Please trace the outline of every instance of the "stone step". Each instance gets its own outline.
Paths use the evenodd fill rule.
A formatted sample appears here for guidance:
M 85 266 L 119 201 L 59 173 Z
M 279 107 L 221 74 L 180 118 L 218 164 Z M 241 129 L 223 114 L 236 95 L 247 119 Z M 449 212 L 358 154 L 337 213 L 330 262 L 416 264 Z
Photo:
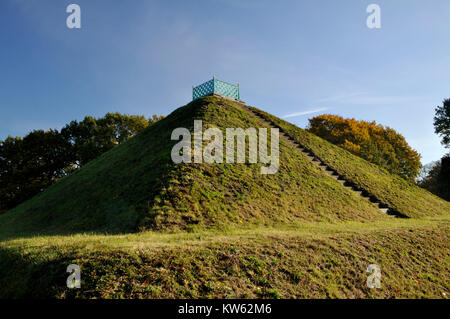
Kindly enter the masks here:
M 353 191 L 353 187 L 352 183 L 351 183 L 347 181 L 345 181 L 344 186 L 352 189 Z

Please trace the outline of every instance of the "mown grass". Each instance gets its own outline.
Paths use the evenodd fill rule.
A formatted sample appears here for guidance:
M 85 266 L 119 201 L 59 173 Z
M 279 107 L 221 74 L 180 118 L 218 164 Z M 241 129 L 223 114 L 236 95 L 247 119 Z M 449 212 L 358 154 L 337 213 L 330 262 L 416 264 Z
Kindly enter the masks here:
M 172 234 L 153 232 L 123 235 L 85 235 L 40 237 L 5 241 L 0 244 L 0 254 L 2 261 L 0 268 L 0 297 L 69 298 L 303 298 L 443 298 L 450 293 L 448 273 L 450 265 L 448 237 L 449 229 L 449 216 L 437 218 L 382 221 L 368 223 L 348 222 L 338 224 L 310 223 L 273 228 L 259 227 L 225 232 L 209 230 L 196 233 L 178 232 Z M 66 266 L 72 263 L 80 265 L 82 273 L 82 288 L 74 290 L 65 288 Z M 366 284 L 368 264 L 377 263 L 382 269 L 382 289 L 369 289 Z
M 274 123 L 285 131 L 293 138 L 307 149 L 310 150 L 325 163 L 334 169 L 341 175 L 361 188 L 366 190 L 388 205 L 392 208 L 409 217 L 417 217 L 444 214 L 446 212 L 450 212 L 450 203 L 417 186 L 412 182 L 406 180 L 396 175 L 390 174 L 384 169 L 361 158 L 352 154 L 346 150 L 332 144 L 327 141 L 308 132 L 292 124 L 251 106 L 250 108 L 261 115 L 266 119 Z

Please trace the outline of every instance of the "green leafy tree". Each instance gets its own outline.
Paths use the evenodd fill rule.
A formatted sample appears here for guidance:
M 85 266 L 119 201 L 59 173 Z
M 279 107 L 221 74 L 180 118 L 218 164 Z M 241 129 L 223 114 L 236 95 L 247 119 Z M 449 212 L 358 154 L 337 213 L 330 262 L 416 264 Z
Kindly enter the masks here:
M 442 143 L 445 147 L 450 148 L 450 99 L 445 99 L 442 106 L 438 106 L 435 110 L 436 111 L 435 115 L 434 120 L 435 133 L 441 136 L 442 140 Z
M 426 189 L 432 193 L 446 200 L 450 201 L 450 154 L 446 154 L 440 161 L 433 162 L 424 166 L 426 170 L 423 177 L 418 180 L 417 184 L 421 187 Z
M 102 118 L 95 118 L 91 116 L 87 116 L 81 122 L 73 121 L 62 129 L 61 133 L 73 146 L 74 165 L 81 166 L 117 145 L 124 142 L 138 133 L 150 125 L 163 118 L 163 116 L 157 116 L 147 119 L 143 116 L 129 115 L 125 115 L 118 113 L 108 113 Z
M 418 181 L 418 185 L 443 198 L 450 201 L 450 154 L 445 154 L 441 160 L 433 164 L 427 173 L 426 176 Z M 447 148 L 450 148 L 450 99 L 445 99 L 442 106 L 438 106 L 435 110 L 434 125 L 435 133 L 441 136 L 443 145 Z
M 103 118 L 85 117 L 82 122 L 72 121 L 60 131 L 54 130 L 45 131 L 41 130 L 32 131 L 23 138 L 17 137 L 9 137 L 5 140 L 0 142 L 0 214 L 27 200 L 48 187 L 58 180 L 117 145 L 121 144 L 147 127 L 164 117 L 155 115 L 147 120 L 144 116 L 127 115 L 116 113 L 108 113 Z
M 55 130 L 44 131 L 42 130 L 36 130 L 26 135 L 23 139 L 19 137 L 9 137 L 4 141 L 0 141 L 0 211 L 5 211 L 32 197 L 52 184 L 57 179 L 67 174 L 70 163 L 70 153 L 71 145 Z

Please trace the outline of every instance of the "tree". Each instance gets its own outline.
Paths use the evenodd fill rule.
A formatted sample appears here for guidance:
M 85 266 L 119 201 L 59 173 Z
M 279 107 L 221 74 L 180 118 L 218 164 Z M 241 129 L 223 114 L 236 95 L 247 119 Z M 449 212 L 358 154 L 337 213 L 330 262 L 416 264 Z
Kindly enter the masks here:
M 421 168 L 417 182 L 418 186 L 424 188 L 437 195 L 438 193 L 438 187 L 437 182 L 438 178 L 441 168 L 441 161 L 434 161 L 425 165 Z
M 95 118 L 91 116 L 86 116 L 82 122 L 73 121 L 62 129 L 61 133 L 73 146 L 74 164 L 81 166 L 94 159 L 106 151 L 124 142 L 138 133 L 150 125 L 164 117 L 155 115 L 151 118 L 147 119 L 143 116 L 129 115 L 117 113 L 108 113 L 102 118 Z
M 441 136 L 442 140 L 442 144 L 447 148 L 450 148 L 450 99 L 445 99 L 442 106 L 437 106 L 435 110 L 436 114 L 435 113 L 434 121 L 435 133 Z
M 440 161 L 433 161 L 429 163 L 424 165 L 420 168 L 419 173 L 416 179 L 417 184 L 420 184 L 424 182 L 432 172 L 434 170 L 435 166 L 440 165 Z
M 65 175 L 70 164 L 71 159 L 69 154 L 71 146 L 56 130 L 42 131 L 44 130 L 37 130 L 29 133 L 23 139 L 19 137 L 9 137 L 4 141 L 0 141 L 0 211 L 9 209 L 32 197 L 52 184 L 56 179 Z
M 438 196 L 442 198 L 450 201 L 450 153 L 443 156 L 440 161 L 436 162 L 429 171 L 425 178 L 418 181 L 418 185 L 428 190 Z M 446 148 L 450 148 L 450 99 L 445 99 L 442 106 L 438 106 L 435 110 L 434 125 L 435 133 L 442 137 L 442 143 Z
M 345 119 L 339 116 L 325 114 L 310 119 L 308 130 L 316 135 L 321 137 L 367 160 L 384 168 L 390 172 L 409 180 L 414 180 L 418 173 L 421 166 L 420 159 L 420 155 L 408 145 L 404 137 L 391 128 L 380 125 L 375 122 L 358 121 L 354 119 Z
M 433 162 L 424 166 L 428 168 L 428 171 L 424 177 L 418 180 L 417 184 L 421 187 L 426 189 L 432 193 L 446 200 L 450 200 L 450 154 L 446 154 L 440 161 Z
M 155 115 L 147 120 L 144 116 L 127 115 L 116 113 L 107 113 L 104 118 L 85 117 L 82 122 L 72 121 L 60 131 L 56 130 L 43 131 L 43 130 L 32 131 L 23 138 L 17 137 L 9 137 L 4 141 L 0 141 L 0 214 L 29 199 L 54 183 L 60 178 L 69 174 L 115 146 L 124 142 L 150 125 L 164 117 Z

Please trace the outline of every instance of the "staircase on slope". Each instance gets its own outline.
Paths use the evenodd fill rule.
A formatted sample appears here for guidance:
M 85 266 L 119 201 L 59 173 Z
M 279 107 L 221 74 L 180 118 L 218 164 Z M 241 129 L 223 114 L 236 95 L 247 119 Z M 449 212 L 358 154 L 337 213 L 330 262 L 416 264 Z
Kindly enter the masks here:
M 366 190 L 361 189 L 356 185 L 350 181 L 347 180 L 334 169 L 329 166 L 317 157 L 312 151 L 308 150 L 290 136 L 274 123 L 268 121 L 260 115 L 250 109 L 246 105 L 242 105 L 244 110 L 257 118 L 261 122 L 267 126 L 274 128 L 278 128 L 280 132 L 280 136 L 296 147 L 306 157 L 323 171 L 327 173 L 330 177 L 336 180 L 340 183 L 345 187 L 355 193 L 359 195 L 363 198 L 375 204 L 380 211 L 390 216 L 398 218 L 406 218 L 408 217 L 391 208 L 386 204 L 380 201 L 377 197 L 370 193 Z

